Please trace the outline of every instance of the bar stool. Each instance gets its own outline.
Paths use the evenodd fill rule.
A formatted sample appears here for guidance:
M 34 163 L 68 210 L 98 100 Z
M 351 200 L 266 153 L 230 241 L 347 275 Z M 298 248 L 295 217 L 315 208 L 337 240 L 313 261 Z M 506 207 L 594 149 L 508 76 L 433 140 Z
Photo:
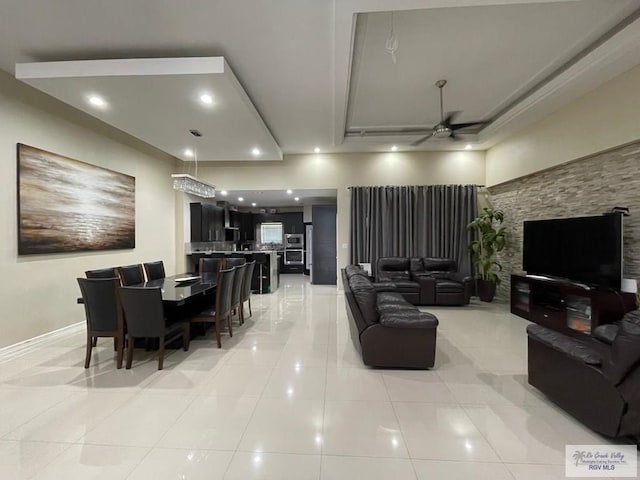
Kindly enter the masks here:
M 263 287 L 263 283 L 264 279 L 268 279 L 268 276 L 266 276 L 264 271 L 264 267 L 268 265 L 268 259 L 267 254 L 263 253 L 255 253 L 253 257 L 258 267 L 258 282 L 259 284 L 257 292 L 261 294 L 266 293 Z

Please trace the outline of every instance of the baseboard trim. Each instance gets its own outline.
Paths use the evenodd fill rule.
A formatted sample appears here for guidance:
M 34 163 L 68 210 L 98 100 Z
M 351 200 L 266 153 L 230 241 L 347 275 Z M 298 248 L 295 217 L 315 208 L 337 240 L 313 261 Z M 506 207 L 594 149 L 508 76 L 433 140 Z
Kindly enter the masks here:
M 46 343 L 68 334 L 73 333 L 77 330 L 81 330 L 85 325 L 86 321 L 81 321 L 52 331 L 11 345 L 0 348 L 0 363 L 20 357 L 30 352 Z

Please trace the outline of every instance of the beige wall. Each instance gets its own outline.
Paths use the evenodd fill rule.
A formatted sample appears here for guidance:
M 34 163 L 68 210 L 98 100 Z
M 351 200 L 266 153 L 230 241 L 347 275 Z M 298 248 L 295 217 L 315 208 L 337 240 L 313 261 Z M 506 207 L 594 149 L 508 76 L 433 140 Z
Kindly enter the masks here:
M 218 189 L 234 190 L 299 189 L 320 189 L 337 188 L 338 267 L 348 263 L 348 248 L 343 248 L 349 242 L 349 186 L 380 185 L 453 184 L 484 184 L 485 174 L 484 152 L 461 151 L 457 152 L 441 152 L 341 154 L 286 155 L 282 162 L 228 162 L 199 166 L 199 177 L 215 184 Z
M 486 152 L 486 181 L 488 186 L 499 184 L 538 171 L 640 139 L 640 65 L 577 100 L 528 129 L 498 144 Z
M 7 74 L 0 72 L 0 158 L 3 174 L 0 180 L 0 220 L 3 227 L 0 236 L 0 271 L 2 275 L 2 286 L 0 290 L 0 347 L 8 345 L 84 320 L 84 311 L 76 302 L 79 290 L 75 279 L 88 269 L 120 265 L 160 259 L 164 260 L 168 273 L 174 273 L 174 241 L 175 235 L 174 196 L 169 179 L 175 163 L 171 159 L 153 154 L 149 147 L 141 147 L 145 153 L 121 142 L 132 143 L 131 139 L 120 139 L 121 134 L 86 116 L 17 82 Z M 17 142 L 30 145 L 89 163 L 122 172 L 136 177 L 136 248 L 132 250 L 119 250 L 102 252 L 21 256 L 17 256 L 16 147 Z

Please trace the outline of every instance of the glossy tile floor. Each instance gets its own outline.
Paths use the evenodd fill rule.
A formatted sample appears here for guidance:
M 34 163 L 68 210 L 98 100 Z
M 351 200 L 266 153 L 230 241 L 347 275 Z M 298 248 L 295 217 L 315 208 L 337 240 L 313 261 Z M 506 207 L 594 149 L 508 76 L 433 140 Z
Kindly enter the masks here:
M 133 370 L 116 370 L 111 341 L 101 339 L 88 370 L 83 369 L 85 331 L 79 328 L 0 364 L 0 478 L 5 479 L 275 479 L 394 479 L 496 479 L 564 479 L 564 444 L 607 443 L 562 412 L 526 383 L 526 321 L 509 314 L 507 304 L 475 304 L 461 308 L 427 308 L 439 317 L 436 369 L 429 371 L 374 370 L 364 367 L 350 340 L 343 295 L 334 287 L 309 285 L 307 276 L 282 275 L 282 287 L 273 295 L 252 296 L 253 316 L 230 337 L 223 336 L 223 349 L 216 349 L 211 332 L 192 341 L 189 352 L 173 351 L 165 362 L 165 370 L 158 372 L 155 353 L 135 350 Z

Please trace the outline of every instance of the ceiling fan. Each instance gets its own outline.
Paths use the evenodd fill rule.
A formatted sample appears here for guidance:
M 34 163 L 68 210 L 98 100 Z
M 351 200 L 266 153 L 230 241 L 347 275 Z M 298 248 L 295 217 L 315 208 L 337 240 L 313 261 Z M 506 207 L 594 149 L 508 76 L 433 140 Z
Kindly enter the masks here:
M 447 81 L 443 79 L 438 81 L 434 84 L 440 89 L 440 122 L 432 128 L 430 133 L 414 142 L 410 145 L 416 146 L 421 144 L 432 137 L 438 139 L 448 138 L 452 140 L 456 140 L 456 130 L 485 125 L 491 122 L 482 121 L 462 123 L 451 123 L 454 117 L 460 113 L 459 111 L 449 112 L 446 118 L 444 117 L 443 108 L 443 87 L 446 85 Z

